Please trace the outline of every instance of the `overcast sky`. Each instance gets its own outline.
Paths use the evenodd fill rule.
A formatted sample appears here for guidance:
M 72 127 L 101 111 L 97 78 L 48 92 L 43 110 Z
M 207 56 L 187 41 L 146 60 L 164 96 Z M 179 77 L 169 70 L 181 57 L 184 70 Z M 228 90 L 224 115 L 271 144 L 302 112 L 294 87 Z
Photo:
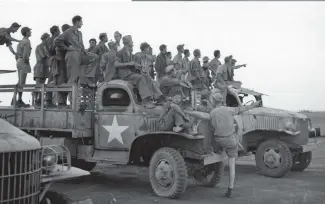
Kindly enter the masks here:
M 25 0 L 17 2 L 0 0 L 0 27 L 9 27 L 13 21 L 32 28 L 31 42 L 33 49 L 31 60 L 32 68 L 35 63 L 35 48 L 40 42 L 41 33 L 49 32 L 49 28 L 53 25 L 71 24 L 71 20 L 74 15 L 82 15 L 84 24 L 81 30 L 86 48 L 90 38 L 98 38 L 99 33 L 106 32 L 111 39 L 115 30 L 119 30 L 123 35 L 131 34 L 135 44 L 135 51 L 139 50 L 140 43 L 147 42 L 153 47 L 155 54 L 157 54 L 159 45 L 163 43 L 167 45 L 174 57 L 177 44 L 185 44 L 185 48 L 191 51 L 197 48 L 201 49 L 202 55 L 213 59 L 213 51 L 218 48 L 222 53 L 221 61 L 227 55 L 232 54 L 239 64 L 246 63 L 247 67 L 236 71 L 235 79 L 243 82 L 243 87 L 250 88 L 269 95 L 264 98 L 266 106 L 297 111 L 302 109 L 317 110 L 325 110 L 325 87 L 324 83 L 325 71 L 325 2 L 201 2 L 131 2 L 123 0 L 113 1 L 79 1 L 75 0 L 65 1 L 30 1 Z M 5 46 L 0 46 L 1 69 L 16 69 L 14 57 Z M 1 84 L 13 84 L 17 82 L 17 74 L 0 75 Z M 1 95 L 0 101 L 10 102 L 10 95 Z M 27 78 L 28 83 L 34 83 L 31 73 Z M 20 30 L 12 36 L 21 39 Z M 30 94 L 24 96 L 26 102 L 31 99 Z M 17 42 L 13 46 L 16 51 Z

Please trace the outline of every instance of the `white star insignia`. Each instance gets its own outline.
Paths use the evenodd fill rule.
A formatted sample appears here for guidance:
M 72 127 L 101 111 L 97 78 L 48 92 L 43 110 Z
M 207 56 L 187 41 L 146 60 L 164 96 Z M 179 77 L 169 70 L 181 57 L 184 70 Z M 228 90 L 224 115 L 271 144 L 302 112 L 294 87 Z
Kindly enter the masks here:
M 117 120 L 116 116 L 114 116 L 113 121 L 111 126 L 105 125 L 102 126 L 109 132 L 109 135 L 107 143 L 109 143 L 113 140 L 115 139 L 119 141 L 122 144 L 124 144 L 121 134 L 130 126 L 119 126 Z

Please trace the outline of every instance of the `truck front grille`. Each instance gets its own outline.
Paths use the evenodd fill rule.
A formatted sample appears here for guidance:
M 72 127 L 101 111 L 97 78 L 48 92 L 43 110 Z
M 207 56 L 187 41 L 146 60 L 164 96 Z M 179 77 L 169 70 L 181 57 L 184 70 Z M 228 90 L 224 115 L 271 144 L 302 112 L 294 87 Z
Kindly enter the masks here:
M 39 203 L 40 182 L 41 176 L 41 148 L 36 150 L 25 151 L 19 152 L 12 152 L 0 153 L 0 204 L 34 204 Z

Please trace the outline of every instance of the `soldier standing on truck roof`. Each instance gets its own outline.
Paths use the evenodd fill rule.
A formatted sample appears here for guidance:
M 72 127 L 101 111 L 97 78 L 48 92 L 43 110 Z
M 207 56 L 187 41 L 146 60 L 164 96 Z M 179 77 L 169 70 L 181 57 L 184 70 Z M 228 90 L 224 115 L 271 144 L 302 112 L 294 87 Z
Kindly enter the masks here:
M 59 85 L 67 83 L 68 78 L 67 73 L 67 69 L 65 57 L 66 53 L 66 51 L 53 44 L 52 46 L 55 51 L 55 55 L 53 56 L 52 65 L 51 63 L 53 75 L 53 84 Z M 58 104 L 58 108 L 67 108 L 67 99 L 68 93 L 66 92 L 55 92 L 57 93 L 53 93 L 56 95 L 54 104 L 56 103 Z M 67 30 L 71 27 L 67 24 L 65 24 L 61 26 L 62 34 L 61 34 L 54 39 L 54 41 Z
M 89 40 L 89 49 L 88 47 L 87 51 L 90 52 L 94 49 L 97 44 L 97 43 L 96 39 L 93 38 Z
M 242 67 L 246 67 L 246 64 L 240 65 L 236 65 L 236 62 L 238 62 L 234 59 L 231 60 L 231 65 L 228 70 L 228 73 L 227 71 L 229 81 L 234 81 L 234 70 L 237 69 L 241 68 Z
M 202 90 L 208 88 L 204 86 L 204 81 L 203 69 L 202 69 L 200 61 L 201 53 L 199 49 L 196 49 L 193 51 L 194 59 L 191 60 L 189 70 L 189 79 L 188 79 L 191 83 L 194 89 L 197 90 Z
M 211 69 L 212 81 L 214 82 L 216 79 L 217 68 L 221 65 L 221 63 L 219 59 L 221 55 L 220 51 L 219 50 L 215 50 L 214 53 L 214 60 L 213 58 L 210 62 Z
M 167 46 L 165 44 L 161 44 L 159 48 L 160 52 L 157 57 L 156 60 L 155 64 L 155 68 L 157 75 L 157 81 L 161 81 L 160 80 L 164 75 L 165 77 L 165 70 L 167 66 L 167 56 L 166 58 Z
M 0 28 L 0 45 L 2 45 L 6 44 L 6 45 L 9 49 L 13 55 L 16 55 L 16 53 L 12 47 L 12 42 L 19 42 L 21 41 L 14 39 L 16 38 L 12 38 L 10 34 L 13 33 L 17 32 L 20 27 L 22 26 L 15 22 L 8 28 Z
M 153 95 L 149 87 L 148 82 L 148 81 L 144 75 L 135 72 L 135 65 L 139 66 L 134 62 L 132 58 L 133 44 L 132 37 L 129 35 L 127 35 L 122 38 L 124 46 L 121 50 L 117 52 L 116 57 L 115 66 L 117 70 L 117 76 L 119 79 L 127 81 L 133 85 L 137 88 L 141 97 L 144 107 L 149 108 L 153 108 L 156 106 L 150 101 L 153 97 Z
M 149 50 L 148 55 L 150 57 L 149 66 L 150 68 L 149 75 L 154 81 L 155 77 L 155 73 L 154 66 L 156 59 L 156 55 L 153 55 L 153 51 L 151 46 L 149 46 Z
M 90 53 L 85 50 L 84 45 L 82 39 L 82 33 L 78 29 L 82 27 L 83 24 L 81 16 L 75 16 L 72 20 L 73 26 L 67 30 L 61 35 L 57 37 L 55 41 L 55 45 L 64 50 L 67 51 L 65 58 L 67 64 L 68 76 L 68 83 L 72 84 L 74 83 L 78 83 L 83 86 L 96 87 L 96 84 L 94 84 L 95 73 L 99 62 L 99 58 L 97 54 Z
M 31 50 L 31 44 L 29 39 L 31 35 L 31 29 L 27 27 L 23 27 L 21 30 L 21 34 L 23 35 L 23 39 L 21 40 L 17 46 L 17 55 L 16 55 L 18 74 L 18 84 L 16 85 L 25 85 L 26 83 L 27 74 L 31 72 L 31 68 L 29 58 L 30 60 Z M 18 100 L 16 104 L 18 106 L 24 107 L 28 107 L 29 105 L 24 103 L 22 99 L 23 92 L 18 92 Z M 12 99 L 12 105 L 13 103 L 14 99 L 13 101 Z
M 179 45 L 177 47 L 177 51 L 178 51 L 176 55 L 174 56 L 173 61 L 175 68 L 177 71 L 182 69 L 182 55 L 184 52 L 184 44 Z
M 173 65 L 172 54 L 171 52 L 166 52 L 167 64 L 167 66 L 172 65 Z
M 203 61 L 202 67 L 203 71 L 204 79 L 204 83 L 206 87 L 210 87 L 211 86 L 211 82 L 210 71 L 211 68 L 209 62 L 209 58 L 206 56 L 204 56 L 202 61 Z
M 49 75 L 47 84 L 55 83 L 54 82 L 54 73 L 52 67 L 53 60 L 55 55 L 56 55 L 54 43 L 54 39 L 59 35 L 60 35 L 60 31 L 58 26 L 52 26 L 50 29 L 51 37 L 47 40 L 46 44 L 46 48 L 47 52 L 46 55 L 48 56 L 47 65 L 48 66 L 50 67 Z M 53 93 L 51 92 L 47 92 L 46 95 L 45 99 L 45 103 L 46 107 L 50 108 L 55 106 L 53 102 Z
M 226 98 L 228 90 L 228 76 L 227 78 L 228 71 L 228 67 L 232 66 L 231 65 L 232 56 L 227 56 L 229 57 L 225 57 L 225 63 L 219 66 L 216 73 L 216 80 L 214 83 L 214 87 L 220 90 L 221 93 L 223 97 L 224 102 L 223 100 L 224 105 L 226 105 Z
M 42 42 L 37 46 L 35 50 L 36 60 L 36 64 L 34 67 L 34 79 L 37 85 L 38 84 L 45 84 L 46 79 L 49 77 L 49 67 L 47 63 L 48 56 L 46 54 L 47 50 L 46 49 L 46 43 L 50 36 L 48 33 L 44 33 L 41 37 Z M 39 92 L 37 92 L 34 94 L 35 104 L 37 106 L 41 105 L 41 93 Z
M 157 100 L 158 103 L 162 103 L 164 101 L 164 97 L 157 83 L 152 79 L 150 75 L 151 63 L 152 63 L 151 60 L 152 60 L 148 54 L 149 54 L 149 50 L 150 46 L 149 44 L 145 42 L 140 45 L 140 48 L 141 52 L 136 53 L 134 57 L 134 61 L 137 65 L 135 67 L 146 79 L 147 80 L 147 84 L 151 93 L 152 93 L 153 99 Z
M 109 50 L 105 43 L 108 42 L 108 38 L 106 33 L 100 33 L 99 36 L 100 41 L 91 52 L 98 55 L 99 56 L 99 60 L 101 60 L 102 55 L 108 52 Z M 104 78 L 103 77 L 103 73 L 101 71 L 99 64 L 96 70 L 95 81 L 96 85 L 99 82 L 103 82 Z
M 108 82 L 116 78 L 116 71 L 115 62 L 117 50 L 117 44 L 114 42 L 112 41 L 108 43 L 109 49 L 110 50 L 106 53 L 102 55 L 100 62 L 100 69 L 103 74 L 104 78 L 104 81 Z
M 253 108 L 257 107 L 261 105 L 260 101 L 256 102 L 251 105 L 247 106 L 242 106 L 237 108 L 227 107 L 222 105 L 223 101 L 224 101 L 223 96 L 219 93 L 213 93 L 212 97 L 214 101 L 214 109 L 211 111 L 210 116 L 211 123 L 214 130 L 214 138 L 217 146 L 213 147 L 216 150 L 224 149 L 228 157 L 229 167 L 229 174 L 230 172 L 229 181 L 229 186 L 225 196 L 230 198 L 232 195 L 232 190 L 234 186 L 235 174 L 235 160 L 238 155 L 238 142 L 236 136 L 234 120 L 234 116 L 240 114 Z
M 115 43 L 117 44 L 118 51 L 119 51 L 123 48 L 123 44 L 121 43 L 122 35 L 119 31 L 115 31 L 114 34 Z

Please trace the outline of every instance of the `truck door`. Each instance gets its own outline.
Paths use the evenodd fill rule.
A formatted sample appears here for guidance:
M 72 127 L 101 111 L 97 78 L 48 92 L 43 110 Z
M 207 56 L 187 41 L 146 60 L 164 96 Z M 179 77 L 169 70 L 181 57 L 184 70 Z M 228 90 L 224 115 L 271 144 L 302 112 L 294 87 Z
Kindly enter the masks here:
M 133 98 L 130 97 L 132 96 L 124 87 L 108 87 L 102 91 L 101 98 L 103 99 L 97 101 L 102 103 L 98 107 L 95 116 L 95 150 L 106 150 L 118 152 L 123 153 L 127 155 L 130 148 L 132 142 L 135 136 L 135 130 L 134 121 L 136 116 L 133 113 Z

